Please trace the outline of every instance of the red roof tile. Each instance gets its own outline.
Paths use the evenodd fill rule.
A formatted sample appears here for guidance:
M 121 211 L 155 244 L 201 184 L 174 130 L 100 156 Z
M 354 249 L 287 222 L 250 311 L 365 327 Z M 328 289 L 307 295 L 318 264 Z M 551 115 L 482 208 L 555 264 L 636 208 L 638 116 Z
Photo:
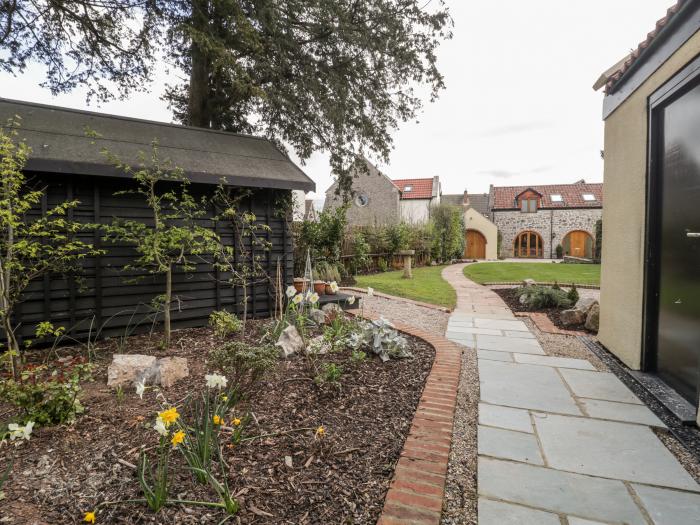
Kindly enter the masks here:
M 492 187 L 492 202 L 491 206 L 493 210 L 504 209 L 517 209 L 516 199 L 524 190 L 532 189 L 542 195 L 541 208 L 598 208 L 603 206 L 603 183 L 578 183 L 572 184 L 529 186 Z M 583 194 L 592 194 L 596 198 L 592 201 L 587 201 L 583 199 Z M 558 202 L 551 199 L 551 195 L 561 195 L 562 201 Z
M 433 194 L 433 178 L 418 178 L 414 179 L 396 179 L 391 182 L 401 191 L 401 199 L 430 199 Z M 409 191 L 407 191 L 407 187 L 411 187 Z

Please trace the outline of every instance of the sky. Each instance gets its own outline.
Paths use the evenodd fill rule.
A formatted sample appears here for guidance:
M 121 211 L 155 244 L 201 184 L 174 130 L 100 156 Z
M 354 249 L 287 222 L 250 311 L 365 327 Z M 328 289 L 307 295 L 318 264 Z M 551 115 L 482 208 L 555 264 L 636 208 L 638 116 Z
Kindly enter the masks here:
M 572 183 L 583 178 L 590 183 L 603 181 L 603 163 L 600 153 L 603 147 L 602 93 L 593 91 L 592 86 L 600 74 L 638 45 L 674 0 L 504 0 L 497 2 L 446 0 L 454 21 L 453 39 L 442 44 L 438 53 L 438 65 L 445 78 L 446 88 L 435 103 L 429 102 L 426 90 L 425 104 L 417 120 L 404 123 L 393 133 L 394 145 L 389 164 L 376 163 L 390 178 L 440 177 L 443 193 L 487 193 L 490 183 L 497 186 Z M 129 100 L 86 106 L 84 93 L 79 90 L 55 97 L 39 85 L 44 75 L 41 66 L 32 66 L 19 77 L 0 72 L 0 96 L 167 122 L 173 119 L 160 95 L 173 74 L 161 69 L 149 92 L 133 94 Z M 316 153 L 301 167 L 316 182 L 317 192 L 310 198 L 322 198 L 333 180 L 326 155 Z

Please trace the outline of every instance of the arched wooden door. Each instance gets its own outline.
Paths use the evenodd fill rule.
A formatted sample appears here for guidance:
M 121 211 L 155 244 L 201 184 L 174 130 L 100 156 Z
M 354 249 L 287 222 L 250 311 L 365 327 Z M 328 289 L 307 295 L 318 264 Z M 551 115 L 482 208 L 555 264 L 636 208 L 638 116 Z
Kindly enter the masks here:
M 564 254 L 576 257 L 587 258 L 592 258 L 593 253 L 593 239 L 591 235 L 584 231 L 577 230 L 571 232 L 566 235 L 563 242 Z
M 543 258 L 543 242 L 542 238 L 538 233 L 530 231 L 525 231 L 517 235 L 514 242 L 513 255 L 518 258 Z
M 486 240 L 483 234 L 476 230 L 468 229 L 465 234 L 465 244 L 464 259 L 485 259 L 486 247 Z

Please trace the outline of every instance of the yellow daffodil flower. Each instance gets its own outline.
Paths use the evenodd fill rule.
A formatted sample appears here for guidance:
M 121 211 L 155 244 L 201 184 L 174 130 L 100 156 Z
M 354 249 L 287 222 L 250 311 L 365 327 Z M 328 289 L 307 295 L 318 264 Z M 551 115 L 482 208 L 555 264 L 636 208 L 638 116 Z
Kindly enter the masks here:
M 179 417 L 179 412 L 178 414 L 176 407 L 171 408 L 166 410 L 158 414 L 159 419 L 164 423 L 166 427 L 175 422 L 176 422 Z
M 235 426 L 239 426 L 241 423 L 241 419 L 237 418 L 236 418 L 232 420 L 232 424 Z
M 326 431 L 323 425 L 320 425 L 316 430 L 315 435 L 320 438 L 324 437 L 326 432 Z
M 173 436 L 171 440 L 171 442 L 173 446 L 173 448 L 178 447 L 176 446 L 180 444 L 184 441 L 185 433 L 182 431 L 177 431 Z
M 96 517 L 95 512 L 86 512 L 83 521 L 89 523 L 94 524 L 96 521 Z
M 213 424 L 216 425 L 221 425 L 223 422 L 221 417 L 217 415 L 214 415 L 213 418 Z

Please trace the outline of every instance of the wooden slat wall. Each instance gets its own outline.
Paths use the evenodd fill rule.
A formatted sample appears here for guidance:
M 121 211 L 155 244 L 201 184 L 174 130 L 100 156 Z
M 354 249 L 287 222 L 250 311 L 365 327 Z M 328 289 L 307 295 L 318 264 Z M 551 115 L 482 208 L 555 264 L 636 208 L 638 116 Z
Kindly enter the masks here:
M 147 275 L 134 284 L 127 281 L 141 274 L 122 269 L 133 260 L 135 253 L 132 247 L 108 245 L 92 232 L 87 232 L 81 237 L 87 242 L 99 244 L 108 253 L 84 260 L 82 286 L 72 279 L 57 275 L 30 284 L 17 311 L 20 337 L 31 338 L 38 323 L 47 319 L 57 326 L 64 326 L 75 338 L 85 337 L 91 329 L 94 334 L 99 328 L 101 337 L 119 336 L 128 331 L 143 332 L 151 329 L 149 303 L 163 292 L 164 277 Z M 107 178 L 33 174 L 33 180 L 47 188 L 43 206 L 34 213 L 38 215 L 65 200 L 67 195 L 81 202 L 72 212 L 74 219 L 86 223 L 108 223 L 116 217 L 135 219 L 150 223 L 150 214 L 144 201 L 134 195 L 114 195 L 119 191 L 128 190 L 130 181 Z M 243 290 L 233 288 L 225 282 L 230 275 L 225 272 L 216 272 L 209 263 L 201 262 L 190 273 L 176 272 L 173 276 L 174 310 L 172 314 L 173 328 L 204 326 L 212 310 L 223 308 L 241 315 Z M 273 213 L 276 190 L 256 190 L 244 207 L 256 214 L 258 224 L 269 224 L 272 231 L 266 235 L 273 247 L 261 262 L 274 283 L 277 261 L 281 260 L 284 284 L 291 284 L 293 270 L 292 237 L 287 230 L 289 222 L 279 213 Z M 269 281 L 248 286 L 249 301 L 248 312 L 251 317 L 268 317 L 274 305 L 274 291 Z M 233 244 L 233 231 L 222 221 L 216 228 L 224 243 Z M 199 197 L 213 191 L 213 186 L 191 185 L 190 192 Z M 203 226 L 214 228 L 213 209 L 199 222 Z M 250 237 L 246 241 L 250 247 Z

